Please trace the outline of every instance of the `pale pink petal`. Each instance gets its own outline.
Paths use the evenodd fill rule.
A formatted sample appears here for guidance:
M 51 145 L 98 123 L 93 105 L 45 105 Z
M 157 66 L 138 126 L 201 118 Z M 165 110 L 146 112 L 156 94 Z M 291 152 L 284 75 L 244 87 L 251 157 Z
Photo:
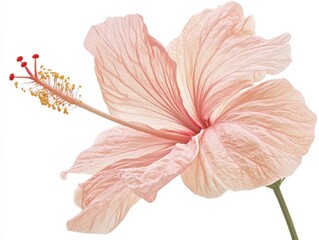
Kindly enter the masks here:
M 267 40 L 254 36 L 254 22 L 252 18 L 244 18 L 242 10 L 239 4 L 232 2 L 213 10 L 206 10 L 192 17 L 185 27 L 180 37 L 173 41 L 168 48 L 172 58 L 176 60 L 178 69 L 177 70 L 179 84 L 185 105 L 191 116 L 201 122 L 202 126 L 207 126 L 206 122 L 214 109 L 233 95 L 248 86 L 261 79 L 267 74 L 276 74 L 286 68 L 290 62 L 290 47 L 288 43 L 290 37 L 288 33 L 273 39 Z
M 131 206 L 132 206 L 138 201 L 139 197 L 133 193 L 121 177 L 120 172 L 126 169 L 139 168 L 143 169 L 157 161 L 167 154 L 167 149 L 156 149 L 147 149 L 143 155 L 138 154 L 139 157 L 122 159 L 112 163 L 108 163 L 108 166 L 103 169 L 84 183 L 80 184 L 75 194 L 75 202 L 79 207 L 83 209 L 81 213 L 69 221 L 67 225 L 69 230 L 81 232 L 100 233 L 106 233 L 111 231 L 123 220 Z M 149 193 L 149 198 L 155 199 L 157 193 Z M 132 157 L 137 156 L 132 153 Z
M 93 174 L 108 166 L 110 166 L 120 160 L 128 158 L 138 158 L 149 154 L 150 153 L 158 153 L 162 157 L 169 153 L 175 144 L 175 142 L 163 138 L 157 137 L 122 126 L 118 126 L 103 132 L 98 136 L 93 146 L 80 153 L 73 165 L 70 169 L 60 175 L 65 179 L 68 173 L 78 173 Z
M 199 134 L 195 136 L 186 144 L 181 144 L 177 143 L 171 151 L 171 152 L 157 161 L 145 167 L 139 167 L 127 168 L 121 171 L 121 175 L 124 180 L 129 188 L 137 195 L 141 197 L 150 202 L 154 200 L 157 192 L 164 186 L 182 172 L 193 162 L 197 155 L 199 150 L 199 141 L 201 134 L 200 132 Z
M 141 16 L 137 15 L 130 15 L 123 18 L 108 18 L 105 22 L 92 27 L 89 32 L 84 44 L 87 49 L 91 52 L 95 59 L 95 68 L 99 83 L 105 100 L 112 115 L 116 116 L 124 120 L 143 123 L 157 129 L 164 128 L 168 128 L 174 130 L 185 131 L 189 133 L 198 132 L 199 128 L 195 126 L 192 120 L 183 106 L 176 80 L 176 64 L 169 56 L 167 52 L 159 42 L 150 36 Z
M 241 93 L 220 110 L 220 115 L 204 133 L 200 141 L 200 151 L 197 159 L 182 175 L 183 182 L 195 193 L 207 197 L 217 197 L 227 190 L 234 190 L 251 189 L 261 186 L 268 185 L 279 179 L 291 175 L 300 163 L 302 156 L 306 154 L 314 138 L 314 129 L 316 117 L 307 107 L 301 94 L 291 86 L 287 79 L 267 81 Z
M 255 34 L 255 22 L 253 16 L 250 16 L 246 18 L 240 32 L 238 33 L 241 35 L 249 35 L 254 36 Z
M 67 225 L 69 230 L 73 231 L 89 233 L 107 233 L 111 231 L 123 220 L 131 206 L 133 206 L 139 199 L 126 185 L 119 177 L 118 170 L 107 169 L 100 172 L 85 183 L 80 185 L 75 195 L 75 202 L 83 209 L 82 212 L 72 219 L 68 221 Z

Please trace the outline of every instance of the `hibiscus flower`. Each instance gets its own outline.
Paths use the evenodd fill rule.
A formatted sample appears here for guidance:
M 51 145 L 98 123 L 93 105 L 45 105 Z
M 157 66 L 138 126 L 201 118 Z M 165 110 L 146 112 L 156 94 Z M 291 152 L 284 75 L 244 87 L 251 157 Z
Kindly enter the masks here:
M 129 15 L 125 17 L 108 18 L 105 22 L 91 27 L 84 44 L 94 57 L 96 73 L 104 99 L 112 116 L 126 123 L 126 126 L 118 126 L 101 133 L 91 147 L 80 154 L 71 168 L 61 175 L 65 178 L 68 173 L 84 173 L 93 175 L 90 179 L 79 185 L 75 195 L 75 203 L 83 209 L 80 213 L 68 222 L 68 229 L 73 231 L 97 233 L 106 233 L 112 231 L 122 220 L 133 205 L 141 198 L 149 202 L 154 200 L 158 191 L 180 174 L 186 186 L 195 194 L 208 198 L 218 197 L 228 190 L 236 191 L 250 189 L 269 185 L 280 179 L 291 175 L 300 163 L 302 156 L 306 154 L 314 138 L 315 115 L 308 109 L 302 96 L 286 79 L 278 79 L 261 81 L 267 74 L 274 75 L 284 70 L 290 63 L 289 33 L 269 40 L 255 36 L 253 17 L 244 17 L 241 5 L 233 2 L 212 10 L 206 10 L 192 17 L 186 25 L 181 35 L 169 44 L 167 50 L 150 35 L 140 15 Z

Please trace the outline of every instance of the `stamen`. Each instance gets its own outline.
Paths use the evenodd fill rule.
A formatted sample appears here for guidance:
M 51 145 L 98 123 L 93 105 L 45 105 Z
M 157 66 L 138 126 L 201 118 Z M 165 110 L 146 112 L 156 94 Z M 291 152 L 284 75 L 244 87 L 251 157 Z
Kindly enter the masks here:
M 43 66 L 40 67 L 40 71 L 37 71 L 37 64 L 35 60 L 39 58 L 39 54 L 35 54 L 31 57 L 34 59 L 34 70 L 33 74 L 27 66 L 27 62 L 22 62 L 24 57 L 20 56 L 17 58 L 17 62 L 21 62 L 21 67 L 25 69 L 28 75 L 26 76 L 16 76 L 13 73 L 9 75 L 9 79 L 11 80 L 23 78 L 33 80 L 29 84 L 31 85 L 28 90 L 31 95 L 38 98 L 41 104 L 59 112 L 63 112 L 64 114 L 68 114 L 70 109 L 74 108 L 76 106 L 80 107 L 95 114 L 124 126 L 159 137 L 179 142 L 188 142 L 190 138 L 189 136 L 182 135 L 167 131 L 161 131 L 150 128 L 142 124 L 137 124 L 124 121 L 92 107 L 87 104 L 82 102 L 81 96 L 78 92 L 82 85 L 77 86 L 71 83 L 70 78 L 49 69 L 47 69 Z M 18 88 L 18 82 L 15 82 L 15 87 Z M 22 92 L 26 92 L 25 88 L 21 88 Z
M 66 78 L 62 75 L 49 69 L 47 70 L 42 65 L 39 72 L 37 71 L 36 60 L 39 56 L 38 54 L 34 54 L 32 57 L 34 60 L 34 70 L 33 74 L 27 66 L 27 62 L 23 61 L 22 55 L 17 58 L 17 62 L 21 62 L 21 67 L 25 69 L 29 76 L 16 76 L 12 73 L 9 77 L 10 80 L 18 79 L 19 78 L 30 79 L 33 81 L 25 84 L 31 85 L 27 89 L 24 87 L 19 88 L 24 92 L 28 90 L 31 95 L 38 98 L 41 104 L 48 107 L 68 115 L 70 109 L 76 106 L 75 102 L 81 102 L 81 95 L 77 94 L 81 86 L 76 87 L 75 84 L 71 84 L 69 76 Z M 70 99 L 66 100 L 65 97 L 69 97 L 73 100 L 71 102 Z M 18 88 L 18 82 L 15 82 L 15 87 Z M 48 87 L 52 87 L 51 91 Z

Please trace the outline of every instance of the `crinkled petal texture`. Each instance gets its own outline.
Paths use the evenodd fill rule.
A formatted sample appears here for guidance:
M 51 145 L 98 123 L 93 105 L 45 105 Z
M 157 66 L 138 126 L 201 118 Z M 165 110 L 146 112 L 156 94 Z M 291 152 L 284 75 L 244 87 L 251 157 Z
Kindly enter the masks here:
M 178 142 L 154 136 L 124 127 L 117 127 L 100 134 L 93 146 L 80 154 L 71 168 L 62 174 L 63 179 L 69 173 L 96 174 L 79 186 L 75 194 L 75 202 L 83 211 L 68 222 L 68 230 L 96 233 L 106 233 L 112 231 L 122 220 L 130 209 L 141 197 L 150 202 L 154 200 L 159 189 L 160 189 L 181 173 L 184 183 L 195 193 L 205 197 L 216 197 L 228 190 L 242 190 L 268 185 L 281 178 L 290 176 L 299 164 L 302 157 L 307 151 L 314 138 L 315 115 L 306 107 L 303 97 L 285 79 L 268 81 L 255 85 L 267 74 L 276 74 L 285 69 L 290 62 L 290 47 L 288 43 L 290 36 L 286 34 L 269 40 L 254 36 L 254 21 L 252 17 L 245 18 L 240 5 L 232 2 L 213 10 L 207 10 L 192 17 L 185 27 L 181 35 L 169 45 L 169 55 L 160 43 L 150 36 L 141 16 L 137 15 L 130 15 L 123 18 L 109 18 L 103 23 L 91 28 L 85 41 L 85 47 L 94 55 L 96 73 L 106 103 L 112 115 L 120 119 L 153 128 L 162 132 L 167 130 L 184 141 Z
M 285 34 L 273 39 L 267 40 L 254 36 L 254 22 L 252 17 L 244 18 L 241 6 L 236 3 L 232 2 L 213 10 L 206 10 L 192 17 L 186 25 L 181 35 L 171 43 L 168 48 L 171 56 L 177 63 L 177 75 L 185 107 L 193 118 L 197 121 L 199 125 L 205 126 L 212 112 L 221 104 L 234 94 L 260 80 L 267 74 L 276 74 L 285 69 L 291 61 L 290 57 L 289 34 Z
M 118 126 L 105 131 L 98 135 L 93 146 L 79 154 L 72 167 L 68 170 L 62 173 L 62 178 L 66 178 L 68 173 L 75 173 L 94 174 L 106 167 L 114 164 L 120 160 L 128 158 L 138 158 L 145 155 L 158 152 L 163 154 L 163 156 L 168 153 L 175 144 L 175 142 L 162 138 L 154 136 L 125 127 L 121 126 Z
M 206 130 L 200 140 L 200 149 L 198 157 L 182 175 L 183 182 L 195 193 L 205 197 L 216 197 L 228 190 L 235 190 L 251 189 L 261 186 L 268 185 L 281 178 L 291 175 L 299 164 L 302 157 L 308 150 L 314 138 L 315 115 L 308 109 L 301 94 L 291 86 L 287 79 L 267 81 L 241 93 L 220 110 L 220 114 L 211 127 Z
M 175 142 L 156 137 L 124 127 L 115 127 L 99 135 L 94 145 L 90 148 L 80 154 L 72 167 L 68 171 L 63 173 L 64 178 L 68 172 L 77 173 L 97 173 L 86 182 L 79 185 L 75 195 L 75 201 L 77 205 L 83 209 L 81 213 L 68 222 L 68 229 L 74 231 L 96 233 L 106 233 L 112 231 L 122 220 L 132 205 L 138 201 L 139 197 L 133 193 L 120 176 L 120 171 L 127 168 L 142 168 L 152 164 L 170 153 L 174 148 Z
M 84 45 L 91 52 L 95 59 L 95 69 L 104 99 L 109 108 L 111 114 L 124 120 L 143 123 L 157 129 L 166 128 L 183 132 L 189 135 L 199 131 L 199 127 L 196 126 L 183 105 L 176 79 L 176 64 L 169 56 L 165 49 L 159 42 L 149 35 L 146 27 L 141 16 L 137 15 L 129 15 L 125 17 L 108 18 L 105 22 L 92 27 L 87 36 Z
M 105 169 L 103 172 L 102 169 L 99 173 L 85 183 L 80 185 L 75 194 L 75 200 L 78 205 L 83 208 L 82 212 L 67 222 L 68 230 L 87 233 L 107 233 L 113 230 L 123 219 L 126 215 L 128 211 L 139 199 L 123 182 L 118 176 L 118 172 L 115 170 Z
M 201 134 L 201 132 L 195 136 L 186 144 L 176 144 L 170 153 L 165 156 L 152 164 L 144 167 L 138 167 L 128 168 L 121 170 L 121 174 L 127 185 L 134 193 L 141 197 L 150 202 L 154 200 L 154 197 L 158 190 L 160 189 L 177 176 L 185 170 L 194 160 L 198 154 L 199 150 L 199 141 Z

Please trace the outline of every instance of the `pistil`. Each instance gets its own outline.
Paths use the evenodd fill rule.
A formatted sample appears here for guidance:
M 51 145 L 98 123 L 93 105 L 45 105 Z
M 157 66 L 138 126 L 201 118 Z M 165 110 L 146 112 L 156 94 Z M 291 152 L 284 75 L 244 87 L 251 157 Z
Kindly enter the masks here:
M 20 78 L 28 79 L 32 80 L 32 85 L 29 89 L 31 95 L 38 97 L 42 105 L 46 105 L 48 107 L 59 111 L 63 110 L 63 113 L 68 114 L 68 110 L 73 107 L 77 106 L 97 115 L 124 126 L 155 136 L 178 142 L 184 143 L 189 141 L 190 137 L 173 132 L 164 130 L 156 130 L 145 125 L 131 122 L 127 122 L 95 108 L 83 102 L 80 94 L 79 96 L 78 91 L 81 87 L 80 85 L 75 92 L 75 85 L 71 84 L 69 76 L 66 78 L 62 75 L 49 69 L 42 67 L 38 73 L 37 68 L 36 61 L 39 57 L 38 53 L 33 56 L 34 62 L 34 73 L 31 72 L 27 65 L 27 62 L 23 62 L 23 57 L 18 57 L 16 61 L 21 63 L 21 67 L 25 69 L 28 74 L 27 76 L 15 76 L 14 74 L 10 74 L 9 79 L 12 80 Z M 18 87 L 18 82 L 15 82 L 15 86 Z

